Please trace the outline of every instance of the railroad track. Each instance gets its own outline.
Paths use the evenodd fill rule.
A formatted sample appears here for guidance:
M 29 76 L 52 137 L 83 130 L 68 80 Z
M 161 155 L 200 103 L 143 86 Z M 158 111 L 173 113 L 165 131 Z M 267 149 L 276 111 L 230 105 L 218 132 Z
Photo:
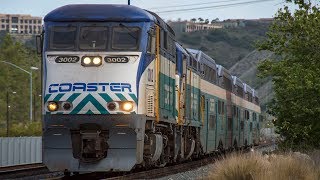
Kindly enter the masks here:
M 31 179 L 88 179 L 100 179 L 117 180 L 122 179 L 120 180 L 133 179 L 153 179 L 184 172 L 207 165 L 213 163 L 218 160 L 220 156 L 217 154 L 212 154 L 198 160 L 190 161 L 179 164 L 167 166 L 162 168 L 158 168 L 149 170 L 135 172 L 125 173 L 92 173 L 76 175 L 69 177 L 64 177 L 63 172 L 51 172 L 42 164 L 36 164 L 16 166 L 0 168 L 0 179 L 14 179 L 18 178 Z M 258 150 L 272 146 L 272 144 L 263 144 L 255 147 L 254 149 Z M 244 153 L 249 151 L 248 148 Z
M 0 179 L 8 179 L 17 178 L 34 175 L 34 174 L 45 173 L 49 173 L 49 172 L 45 165 L 44 165 L 40 163 L 35 163 L 37 164 L 30 164 L 13 166 L 5 167 L 1 167 L 0 170 Z

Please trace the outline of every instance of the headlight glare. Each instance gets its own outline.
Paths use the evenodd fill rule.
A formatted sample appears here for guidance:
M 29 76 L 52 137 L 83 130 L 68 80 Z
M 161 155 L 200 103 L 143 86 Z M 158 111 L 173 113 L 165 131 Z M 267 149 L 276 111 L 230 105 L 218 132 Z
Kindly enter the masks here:
M 123 111 L 127 111 L 128 112 L 133 110 L 133 102 L 127 101 L 129 102 L 123 102 L 121 106 L 121 108 Z
M 47 107 L 50 112 L 57 111 L 59 107 L 57 103 L 53 101 L 52 101 L 48 103 Z
M 83 60 L 83 62 L 85 65 L 89 65 L 91 63 L 91 59 L 89 57 L 85 57 Z
M 94 57 L 93 60 L 93 64 L 97 65 L 101 64 L 101 60 L 102 61 L 100 57 Z

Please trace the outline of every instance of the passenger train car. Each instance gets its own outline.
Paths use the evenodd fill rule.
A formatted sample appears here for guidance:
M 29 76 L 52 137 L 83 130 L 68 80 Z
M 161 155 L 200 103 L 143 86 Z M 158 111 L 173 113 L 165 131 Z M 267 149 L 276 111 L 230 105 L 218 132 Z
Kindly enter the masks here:
M 44 17 L 44 31 L 37 39 L 41 48 L 42 55 L 43 115 L 43 163 L 52 171 L 81 172 L 106 171 L 129 171 L 136 167 L 155 167 L 164 166 L 168 163 L 175 163 L 215 152 L 250 146 L 259 141 L 260 108 L 257 93 L 250 87 L 200 50 L 186 49 L 176 42 L 174 32 L 157 14 L 133 6 L 123 5 L 87 5 L 69 5 L 57 8 Z

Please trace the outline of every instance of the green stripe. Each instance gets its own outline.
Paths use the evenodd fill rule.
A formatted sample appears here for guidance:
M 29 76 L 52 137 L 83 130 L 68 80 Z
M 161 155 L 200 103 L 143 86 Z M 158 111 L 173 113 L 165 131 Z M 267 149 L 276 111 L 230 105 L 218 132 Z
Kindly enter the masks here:
M 50 97 L 51 95 L 52 94 L 47 94 L 46 96 L 45 94 L 44 102 L 46 103 Z
M 52 100 L 54 101 L 58 101 L 66 94 L 64 93 L 60 93 Z
M 55 114 L 65 114 L 62 112 L 58 112 Z
M 99 93 L 100 96 L 107 102 L 112 102 L 113 101 L 111 97 L 107 94 L 105 93 Z
M 90 110 L 89 110 L 85 113 L 88 114 L 95 114 Z
M 109 112 L 90 94 L 88 94 L 74 109 L 69 113 L 71 114 L 75 114 L 79 113 L 86 104 L 90 102 L 94 105 L 101 114 L 109 114 Z
M 134 95 L 136 94 L 131 94 L 130 92 L 129 96 L 133 99 L 136 104 L 138 104 L 138 101 L 136 96 Z
M 71 102 L 71 103 L 81 94 L 79 93 L 75 93 L 71 95 L 66 101 Z
M 127 100 L 123 95 L 119 93 L 115 93 L 118 98 L 122 101 L 127 101 Z

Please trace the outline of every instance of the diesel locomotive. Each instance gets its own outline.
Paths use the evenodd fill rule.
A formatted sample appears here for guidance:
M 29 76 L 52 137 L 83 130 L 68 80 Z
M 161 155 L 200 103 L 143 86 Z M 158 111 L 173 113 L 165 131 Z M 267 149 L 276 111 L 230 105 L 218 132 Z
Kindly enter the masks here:
M 150 167 L 160 167 L 170 163 L 175 163 L 218 151 L 251 146 L 259 141 L 259 126 L 261 121 L 259 101 L 256 91 L 236 77 L 206 54 L 199 50 L 183 48 L 176 40 L 174 30 L 155 13 L 132 6 L 125 5 L 89 4 L 65 5 L 45 15 L 43 33 L 36 38 L 42 53 L 43 133 L 43 163 L 52 171 L 84 172 L 107 171 L 129 171 L 137 166 Z

